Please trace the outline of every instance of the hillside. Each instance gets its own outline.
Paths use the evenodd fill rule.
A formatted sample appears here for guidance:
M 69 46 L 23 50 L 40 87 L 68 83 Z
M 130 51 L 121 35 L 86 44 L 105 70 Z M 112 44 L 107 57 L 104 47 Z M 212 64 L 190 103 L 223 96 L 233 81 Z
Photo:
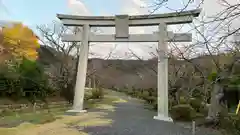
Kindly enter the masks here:
M 157 88 L 157 73 L 156 75 L 157 67 L 157 59 L 153 59 L 142 61 L 144 60 L 105 60 L 95 58 L 97 59 L 89 59 L 88 66 L 88 74 L 90 78 L 93 78 L 93 74 L 97 79 L 104 87 L 109 88 L 115 87 L 122 88 L 126 87 L 145 88 Z M 186 80 L 190 79 L 189 74 L 192 78 L 192 73 L 194 69 L 192 65 L 185 61 L 181 60 L 169 59 L 169 79 L 172 80 L 176 79 L 176 74 L 178 69 L 181 68 L 181 73 L 185 72 L 182 78 Z M 53 49 L 44 47 L 39 48 L 39 61 L 46 65 L 50 65 L 59 61 L 53 54 L 57 52 Z M 211 68 L 212 64 L 212 59 L 207 56 L 204 56 L 192 59 L 191 58 L 190 62 L 195 64 L 200 67 L 204 66 L 205 68 L 207 67 Z M 76 59 L 73 59 L 72 64 L 76 64 Z M 206 70 L 207 73 L 212 70 Z M 89 80 L 87 78 L 87 86 Z M 195 82 L 198 83 L 200 82 Z M 188 85 L 190 84 L 185 84 Z
M 149 87 L 156 87 L 156 73 L 152 70 L 156 71 L 156 67 L 157 61 L 155 60 L 142 61 L 138 60 L 113 60 L 93 59 L 89 59 L 88 66 L 88 73 L 91 78 L 93 78 L 93 75 L 99 80 L 104 87 L 108 87 L 109 88 L 114 86 L 123 88 L 127 85 L 129 85 L 129 87 L 133 86 L 144 87 L 148 88 Z M 41 47 L 38 51 L 39 53 L 39 57 L 38 61 L 45 65 L 47 68 L 51 65 L 56 64 L 60 61 L 59 60 L 54 54 L 57 52 L 53 49 L 48 47 L 42 46 Z M 74 65 L 76 63 L 76 59 L 74 59 L 73 61 Z

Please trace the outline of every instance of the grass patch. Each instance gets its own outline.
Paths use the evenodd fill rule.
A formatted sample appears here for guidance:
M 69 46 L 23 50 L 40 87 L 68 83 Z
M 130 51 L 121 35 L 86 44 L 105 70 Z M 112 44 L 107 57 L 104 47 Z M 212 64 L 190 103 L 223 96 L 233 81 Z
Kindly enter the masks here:
M 63 115 L 71 106 L 64 105 L 58 106 L 59 105 L 50 107 L 49 106 L 50 110 L 44 108 L 36 111 L 34 114 L 31 108 L 29 111 L 20 112 L 16 112 L 8 110 L 10 112 L 5 112 L 6 115 L 3 115 L 0 120 L 0 135 L 19 135 L 26 134 L 37 135 L 41 134 L 46 135 L 51 135 L 55 134 L 62 135 L 76 135 L 83 134 L 88 134 L 80 129 L 72 128 L 68 127 L 75 126 L 81 127 L 88 126 L 95 126 L 112 125 L 113 120 L 107 118 L 104 116 L 108 115 L 108 111 L 101 111 L 84 113 L 80 115 L 74 116 Z M 118 103 L 127 102 L 127 101 L 120 98 L 122 96 L 118 96 L 119 93 L 108 91 L 107 92 L 104 90 L 105 93 L 103 98 L 99 99 L 89 99 L 84 101 L 84 106 L 89 109 L 96 108 L 115 111 L 114 105 Z M 89 89 L 85 94 L 91 95 L 92 94 Z
M 2 117 L 0 121 L 0 126 L 3 127 L 13 127 L 17 126 L 22 123 L 27 122 L 34 124 L 42 124 L 54 121 L 56 120 L 56 118 L 53 114 L 49 113 L 27 113 L 25 114 L 18 114 L 14 116 L 10 116 Z
M 117 101 L 117 98 L 110 97 L 106 97 L 102 99 L 90 99 L 84 102 L 84 108 L 87 109 L 95 108 L 99 108 L 99 106 L 105 105 L 109 105 L 110 106 L 114 104 L 114 101 Z
M 50 123 L 56 120 L 64 117 L 64 113 L 69 109 L 70 109 L 72 105 L 52 105 L 47 107 L 51 109 L 43 108 L 37 109 L 34 113 L 32 108 L 28 108 L 28 109 L 20 111 L 16 111 L 8 109 L 4 110 L 1 114 L 0 121 L 0 127 L 16 127 L 25 122 L 32 124 L 41 124 Z M 120 98 L 115 94 L 120 94 L 111 91 L 107 91 L 103 90 L 105 95 L 103 98 L 99 99 L 89 99 L 84 101 L 84 107 L 85 109 L 89 109 L 94 108 L 107 110 L 112 111 L 116 110 L 115 109 L 114 104 L 116 104 L 122 102 L 128 102 Z M 90 96 L 91 92 L 92 91 L 88 90 L 85 94 Z
M 61 118 L 58 116 L 64 114 L 64 112 L 69 108 L 65 107 L 60 107 L 56 108 L 55 106 L 55 108 L 39 110 L 35 112 L 31 111 L 32 112 L 15 112 L 10 110 L 3 112 L 2 111 L 2 116 L 0 119 L 0 127 L 13 127 L 17 126 L 22 123 L 27 122 L 34 124 L 43 124 L 55 121 L 55 120 Z
M 104 126 L 109 125 L 114 121 L 110 119 L 98 118 L 93 118 L 95 119 L 91 119 L 83 121 L 82 121 L 74 125 L 81 126 L 82 127 L 86 126 L 90 127 L 88 126 Z
M 84 102 L 84 108 L 87 109 L 95 108 L 102 109 L 113 110 L 114 108 L 114 104 L 123 102 L 127 102 L 127 101 L 120 98 L 119 98 L 117 94 L 120 94 L 118 93 L 113 91 L 107 90 L 106 89 L 102 92 L 104 92 L 104 96 L 103 98 L 95 99 L 89 99 L 85 101 Z M 89 89 L 87 94 L 86 92 L 85 94 L 86 96 L 90 96 L 91 95 L 91 91 Z

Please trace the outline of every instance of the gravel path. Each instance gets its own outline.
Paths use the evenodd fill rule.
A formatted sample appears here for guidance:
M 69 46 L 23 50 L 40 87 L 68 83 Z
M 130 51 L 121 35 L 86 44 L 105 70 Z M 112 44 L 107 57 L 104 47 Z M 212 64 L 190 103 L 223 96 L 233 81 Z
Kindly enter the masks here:
M 144 110 L 144 105 L 139 102 L 135 100 L 130 98 L 126 98 L 126 96 L 123 96 L 124 100 L 125 100 L 129 101 L 125 103 L 120 103 L 116 104 L 116 108 L 114 112 L 103 110 L 91 110 L 94 111 L 105 111 L 109 114 L 107 116 L 103 116 L 114 121 L 113 122 L 110 126 L 107 126 L 84 127 L 84 129 L 81 127 L 78 128 L 89 134 L 90 135 L 192 135 L 191 131 L 192 130 L 188 128 L 184 128 L 184 127 L 174 123 L 166 122 L 155 120 L 153 118 L 156 114 L 156 112 L 145 109 Z M 196 135 L 217 135 L 211 131 L 207 129 L 199 129 L 198 127 Z

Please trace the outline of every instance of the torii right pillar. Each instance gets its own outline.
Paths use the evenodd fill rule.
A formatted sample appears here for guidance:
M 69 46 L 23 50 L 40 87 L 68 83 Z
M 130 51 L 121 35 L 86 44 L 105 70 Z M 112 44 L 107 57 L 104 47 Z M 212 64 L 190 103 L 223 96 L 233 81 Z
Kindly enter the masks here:
M 158 33 L 159 37 L 158 46 L 158 78 L 157 83 L 158 91 L 158 95 L 157 99 L 158 103 L 158 107 L 157 116 L 154 116 L 154 119 L 172 122 L 173 121 L 171 117 L 169 117 L 168 112 L 168 55 L 167 53 L 168 49 L 167 42 L 168 38 L 167 36 L 168 32 L 167 31 L 167 27 L 166 23 L 163 22 L 159 24 L 159 29 Z

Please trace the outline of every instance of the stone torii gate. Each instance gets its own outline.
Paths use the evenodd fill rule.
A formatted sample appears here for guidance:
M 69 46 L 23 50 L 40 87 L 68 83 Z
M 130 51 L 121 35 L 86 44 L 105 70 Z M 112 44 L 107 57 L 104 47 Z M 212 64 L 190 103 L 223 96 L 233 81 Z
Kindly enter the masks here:
M 167 31 L 167 25 L 173 24 L 177 24 L 192 23 L 194 17 L 198 17 L 201 11 L 200 9 L 195 9 L 197 10 L 193 10 L 176 13 L 157 14 L 151 15 L 144 15 L 130 16 L 126 15 L 106 16 L 82 16 L 68 15 L 58 14 L 57 16 L 62 22 L 66 26 L 79 26 L 84 27 L 82 31 L 76 34 L 64 35 L 62 39 L 67 42 L 81 42 L 80 50 L 80 54 L 77 77 L 75 91 L 73 109 L 68 112 L 86 112 L 83 109 L 84 89 L 85 87 L 87 67 L 89 47 L 89 42 L 158 42 L 158 86 L 158 110 L 157 116 L 154 116 L 154 119 L 162 120 L 167 121 L 172 121 L 168 114 L 168 65 L 167 46 L 167 42 L 192 42 L 192 33 L 175 33 Z M 158 32 L 151 34 L 129 34 L 129 26 L 156 26 L 157 24 L 159 28 Z M 101 35 L 96 35 L 90 32 L 90 27 L 115 27 L 115 34 L 106 35 L 100 34 Z

